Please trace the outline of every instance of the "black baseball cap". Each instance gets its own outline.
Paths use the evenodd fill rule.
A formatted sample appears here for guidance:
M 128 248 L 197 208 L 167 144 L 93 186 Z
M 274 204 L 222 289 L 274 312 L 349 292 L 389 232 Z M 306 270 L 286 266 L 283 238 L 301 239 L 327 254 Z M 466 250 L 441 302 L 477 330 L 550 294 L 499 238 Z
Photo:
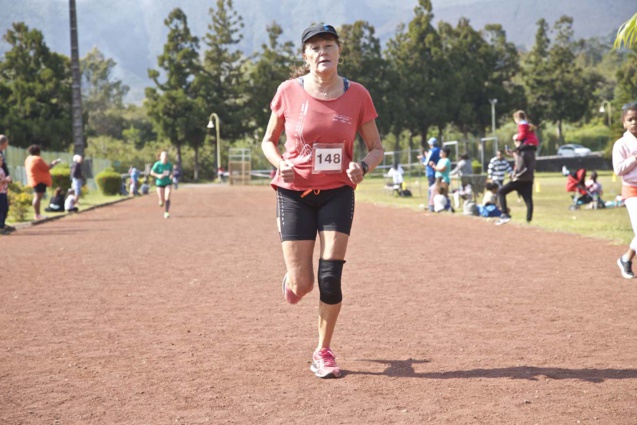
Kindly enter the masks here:
M 311 38 L 317 35 L 322 34 L 329 34 L 333 35 L 338 40 L 338 35 L 334 27 L 330 25 L 324 24 L 318 24 L 307 28 L 303 31 L 302 38 L 302 43 L 306 42 Z

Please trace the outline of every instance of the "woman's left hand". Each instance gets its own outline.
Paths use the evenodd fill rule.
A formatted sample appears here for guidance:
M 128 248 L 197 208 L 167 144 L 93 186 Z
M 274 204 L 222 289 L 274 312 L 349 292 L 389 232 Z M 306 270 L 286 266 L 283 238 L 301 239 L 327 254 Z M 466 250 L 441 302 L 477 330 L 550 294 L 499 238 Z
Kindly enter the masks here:
M 362 181 L 364 177 L 363 175 L 363 171 L 359 163 L 353 161 L 351 162 L 350 162 L 349 166 L 346 172 L 351 182 L 355 184 L 360 184 Z

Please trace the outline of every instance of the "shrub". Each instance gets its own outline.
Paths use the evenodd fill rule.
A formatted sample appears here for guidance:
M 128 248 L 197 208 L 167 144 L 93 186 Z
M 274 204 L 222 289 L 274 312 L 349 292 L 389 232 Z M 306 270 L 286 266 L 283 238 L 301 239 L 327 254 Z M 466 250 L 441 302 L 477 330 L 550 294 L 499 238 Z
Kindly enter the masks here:
M 50 172 L 52 177 L 52 188 L 60 187 L 65 194 L 70 187 L 71 187 L 70 168 L 62 166 L 57 166 L 52 168 Z
M 607 127 L 603 125 L 597 125 L 595 126 L 590 126 L 574 129 L 565 135 L 565 143 L 572 143 L 581 144 L 589 148 L 594 151 L 603 151 L 607 143 L 611 138 L 611 130 Z
M 9 186 L 8 196 L 10 205 L 9 214 L 15 221 L 20 222 L 26 221 L 26 216 L 32 204 L 33 195 L 31 189 L 16 182 L 11 182 Z
M 109 196 L 117 195 L 121 192 L 122 179 L 119 173 L 115 172 L 113 168 L 107 168 L 95 177 L 96 182 L 102 194 Z
M 472 168 L 473 174 L 480 174 L 482 170 L 482 166 L 480 162 L 476 159 L 473 159 L 472 162 Z

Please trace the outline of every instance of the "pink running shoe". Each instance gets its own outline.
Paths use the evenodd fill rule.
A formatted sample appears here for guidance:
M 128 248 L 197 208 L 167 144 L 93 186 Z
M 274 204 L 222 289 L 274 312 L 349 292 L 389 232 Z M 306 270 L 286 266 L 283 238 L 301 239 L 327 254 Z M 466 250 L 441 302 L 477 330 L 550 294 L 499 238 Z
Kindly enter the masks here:
M 310 369 L 317 377 L 326 379 L 329 378 L 338 378 L 341 374 L 341 370 L 336 364 L 334 355 L 330 348 L 323 348 L 319 350 L 317 349 L 313 354 L 312 364 Z
M 298 303 L 301 299 L 301 297 L 297 296 L 294 292 L 287 287 L 287 273 L 286 273 L 283 278 L 282 283 L 282 290 L 284 297 L 285 300 L 290 304 L 294 304 Z

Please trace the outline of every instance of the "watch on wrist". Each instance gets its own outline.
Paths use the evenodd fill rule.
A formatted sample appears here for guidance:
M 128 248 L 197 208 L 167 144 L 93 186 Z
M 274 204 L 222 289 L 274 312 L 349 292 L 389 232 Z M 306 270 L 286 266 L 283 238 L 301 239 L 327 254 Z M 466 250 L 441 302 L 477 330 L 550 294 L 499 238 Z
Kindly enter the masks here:
M 368 164 L 364 161 L 362 161 L 361 160 L 360 165 L 363 171 L 363 175 L 364 177 L 367 173 L 369 168 Z

